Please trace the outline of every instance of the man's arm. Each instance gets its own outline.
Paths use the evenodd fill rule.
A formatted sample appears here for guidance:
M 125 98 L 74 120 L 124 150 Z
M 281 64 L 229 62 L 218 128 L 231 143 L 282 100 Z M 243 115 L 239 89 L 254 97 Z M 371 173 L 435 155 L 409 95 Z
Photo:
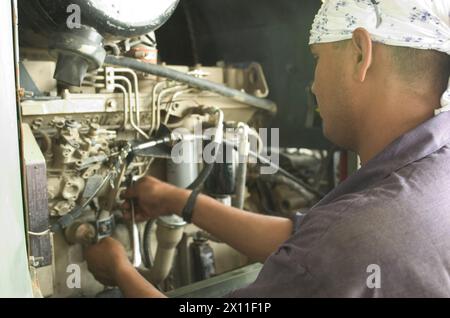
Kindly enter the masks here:
M 157 289 L 142 276 L 139 273 L 133 266 L 127 266 L 122 268 L 117 272 L 116 277 L 116 284 L 120 289 L 124 297 L 129 298 L 168 298 Z
M 293 229 L 293 222 L 286 218 L 268 216 L 245 211 L 232 207 L 226 206 L 211 198 L 205 195 L 200 195 L 197 199 L 193 212 L 193 223 L 222 241 L 228 244 L 253 260 L 264 262 L 277 248 L 280 245 L 290 237 Z M 176 189 L 174 196 L 174 210 L 179 216 L 191 192 L 183 189 Z
M 290 237 L 293 227 L 293 223 L 290 219 L 269 216 L 248 212 L 224 205 L 205 195 L 200 195 L 197 199 L 193 211 L 193 223 L 252 259 L 263 262 L 276 250 L 278 246 Z M 125 218 L 130 218 L 130 200 L 135 201 L 136 221 L 142 221 L 174 213 L 180 215 L 192 191 L 179 188 L 150 177 L 144 177 L 137 182 L 122 195 L 126 200 L 123 206 Z
M 294 223 L 288 219 L 268 216 L 248 212 L 226 206 L 207 196 L 201 194 L 195 203 L 192 220 L 196 225 L 253 259 L 264 262 L 268 256 L 276 250 L 278 246 L 290 237 Z M 111 238 L 105 238 L 100 243 L 86 248 L 85 255 L 89 269 L 99 281 L 106 285 L 119 287 L 125 297 L 143 297 L 160 298 L 165 296 L 143 277 L 138 272 L 129 261 L 124 247 L 117 241 Z M 173 213 L 180 215 L 191 191 L 178 188 L 150 177 L 142 179 L 131 188 L 127 190 L 123 197 L 136 202 L 136 221 L 142 221 Z M 130 218 L 130 204 L 128 200 L 123 204 L 125 218 Z

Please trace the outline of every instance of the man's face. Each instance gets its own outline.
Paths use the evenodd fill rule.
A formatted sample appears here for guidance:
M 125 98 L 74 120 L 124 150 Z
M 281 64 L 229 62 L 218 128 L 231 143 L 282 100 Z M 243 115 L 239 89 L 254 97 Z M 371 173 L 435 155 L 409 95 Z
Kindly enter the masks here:
M 315 44 L 311 46 L 311 51 L 316 60 L 315 78 L 312 90 L 317 99 L 320 114 L 323 120 L 323 125 L 324 135 L 332 142 L 340 146 L 351 149 L 353 145 L 354 124 L 355 116 L 352 104 L 351 83 L 351 68 L 348 62 L 348 54 L 346 44 L 342 44 L 342 47 L 332 43 L 326 43 L 324 44 Z

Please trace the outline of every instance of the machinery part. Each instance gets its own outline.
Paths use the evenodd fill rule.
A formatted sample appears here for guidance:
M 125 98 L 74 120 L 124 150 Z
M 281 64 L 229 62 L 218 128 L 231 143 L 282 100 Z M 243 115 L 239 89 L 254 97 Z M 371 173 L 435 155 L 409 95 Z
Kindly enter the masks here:
M 251 94 L 261 98 L 265 98 L 269 95 L 269 90 L 267 82 L 262 69 L 262 66 L 258 63 L 252 62 L 254 63 L 245 63 L 233 64 L 227 67 L 224 73 L 225 81 L 229 86 L 234 87 L 244 87 L 245 91 Z
M 324 196 L 324 194 L 310 186 L 301 180 L 272 162 L 268 159 L 250 150 L 249 154 L 264 164 L 269 165 L 277 170 L 277 172 L 281 174 L 295 182 L 303 187 L 309 192 L 315 195 L 320 198 Z
M 234 157 L 235 153 L 234 147 L 231 147 L 223 143 L 222 143 L 218 149 L 217 157 L 219 161 L 216 161 L 210 174 L 205 182 L 204 189 L 205 192 L 213 196 L 218 196 L 229 195 L 234 194 L 236 185 L 236 170 Z
M 212 278 L 183 287 L 171 292 L 165 294 L 170 298 L 216 298 L 223 297 L 234 290 L 246 287 L 254 282 L 262 268 L 262 264 L 257 263 L 255 264 L 249 265 Z
M 215 200 L 223 204 L 224 205 L 228 206 L 232 206 L 232 200 L 230 195 L 215 195 L 213 196 Z
M 201 187 L 211 173 L 218 156 L 219 152 L 219 148 L 223 141 L 223 133 L 224 119 L 224 115 L 222 111 L 217 109 L 212 111 L 219 115 L 218 116 L 217 124 L 214 136 L 212 142 L 207 146 L 211 146 L 211 152 L 212 156 L 209 161 L 205 162 L 204 167 L 195 181 L 191 183 L 188 187 L 188 189 L 195 190 Z
M 164 217 L 160 217 L 157 222 L 158 228 L 157 226 L 156 234 L 158 245 L 152 268 L 149 270 L 141 272 L 145 278 L 152 283 L 158 285 L 166 279 L 172 268 L 177 245 L 178 245 L 182 238 L 184 226 L 187 224 L 178 217 L 174 215 L 172 216 Z
M 145 267 L 149 268 L 153 267 L 154 261 L 152 253 L 151 244 L 151 232 L 152 228 L 155 223 L 155 220 L 148 220 L 146 224 L 144 229 L 143 238 L 143 259 Z
M 94 28 L 101 34 L 109 39 L 126 38 L 146 34 L 157 29 L 167 21 L 174 11 L 178 4 L 179 0 L 150 1 L 132 0 L 125 1 L 120 0 L 19 0 L 19 15 L 22 19 L 21 21 L 26 22 L 25 28 L 30 28 L 47 36 L 49 32 L 53 31 L 55 26 L 65 25 L 75 5 L 82 15 L 81 23 Z
M 297 211 L 309 205 L 310 203 L 310 201 L 306 198 L 297 196 L 295 197 L 289 197 L 283 200 L 282 203 L 283 206 L 285 210 L 293 211 L 295 210 Z
M 191 245 L 191 249 L 194 266 L 194 273 L 195 281 L 200 281 L 214 276 L 216 272 L 215 268 L 214 253 L 212 249 L 207 240 L 202 237 L 195 236 L 193 242 Z
M 247 173 L 247 166 L 250 147 L 249 140 L 249 126 L 243 123 L 239 123 L 238 126 L 239 131 L 239 135 L 238 156 L 239 156 L 238 165 L 236 173 L 236 184 L 235 199 L 232 205 L 242 210 L 244 206 L 246 185 Z
M 135 205 L 133 200 L 130 201 L 131 209 L 131 228 L 132 258 L 132 262 L 133 266 L 137 268 L 141 265 L 142 261 L 142 256 L 140 250 L 140 244 L 139 231 L 136 223 L 135 216 Z M 133 185 L 133 180 L 131 176 L 130 175 L 130 181 L 129 186 Z
M 96 221 L 96 225 L 97 233 L 96 241 L 99 241 L 104 238 L 112 236 L 115 226 L 115 224 L 114 215 L 112 214 L 108 211 L 102 211 L 99 217 Z
M 94 29 L 90 27 L 82 26 L 78 28 L 55 32 L 49 45 L 50 54 L 57 58 L 57 62 L 54 77 L 58 81 L 65 84 L 75 86 L 81 86 L 87 72 L 97 69 L 103 64 L 106 53 L 103 47 L 103 37 Z
M 112 56 L 113 55 L 107 55 L 105 59 L 106 64 L 130 68 L 138 71 L 171 79 L 183 83 L 187 84 L 192 87 L 213 92 L 236 100 L 238 101 L 272 113 L 276 113 L 276 105 L 271 101 L 253 96 L 217 83 L 212 82 L 170 69 L 163 66 L 146 63 L 141 62 L 137 60 L 129 58 Z
M 279 166 L 268 159 L 257 153 L 252 151 L 249 151 L 249 155 L 255 158 L 261 163 L 268 165 L 274 168 L 277 172 L 293 181 L 299 185 L 303 187 L 309 192 L 315 195 L 320 198 L 321 198 L 325 195 L 323 193 L 315 189 L 301 180 Z M 224 140 L 224 143 L 232 147 L 236 150 L 238 150 L 238 146 L 234 143 L 231 141 Z
M 152 89 L 161 81 L 154 76 L 135 78 L 136 72 L 126 68 L 113 68 L 116 83 L 123 85 L 125 94 L 108 86 L 108 67 L 89 74 L 81 89 L 71 87 L 51 96 L 49 100 L 29 99 L 22 104 L 23 120 L 31 125 L 47 162 L 48 204 L 52 224 L 60 217 L 69 214 L 62 223 L 66 224 L 63 232 L 51 233 L 47 230 L 33 232 L 29 235 L 49 235 L 55 239 L 54 254 L 56 271 L 53 295 L 57 297 L 90 296 L 104 288 L 89 273 L 82 255 L 82 244 L 90 240 L 97 226 L 101 235 L 109 236 L 114 228 L 113 236 L 118 233 L 131 261 L 133 257 L 132 231 L 128 225 L 122 224 L 119 214 L 115 214 L 119 226 L 114 227 L 112 215 L 119 203 L 116 195 L 109 195 L 122 188 L 123 178 L 118 177 L 121 169 L 114 167 L 115 158 L 128 143 L 136 156 L 124 173 L 124 178 L 129 175 L 144 175 L 152 158 L 167 158 L 166 152 L 174 142 L 181 141 L 201 153 L 201 146 L 197 150 L 191 145 L 201 143 L 205 136 L 178 136 L 175 132 L 166 136 L 151 135 L 149 141 L 142 138 L 135 144 L 129 142 L 138 137 L 128 117 L 124 128 L 124 109 L 138 127 L 147 133 L 153 129 L 158 132 L 157 126 L 166 122 L 173 128 L 182 128 L 190 130 L 199 123 L 214 124 L 216 129 L 211 148 L 216 149 L 222 142 L 224 115 L 210 104 L 223 110 L 230 121 L 247 121 L 257 110 L 244 103 L 206 92 L 172 81 L 164 81 L 155 92 L 156 100 L 152 101 Z M 143 257 L 150 256 L 145 266 L 151 269 L 158 280 L 164 280 L 164 292 L 180 286 L 177 275 L 180 271 L 180 264 L 173 265 L 175 254 L 163 249 L 158 253 L 160 261 L 151 260 L 150 242 L 154 253 L 156 245 L 167 246 L 166 240 L 172 245 L 177 245 L 172 233 L 167 239 L 148 240 L 151 235 L 144 235 Z M 237 253 L 225 244 L 209 241 L 217 257 L 217 273 L 243 265 L 246 261 L 238 257 Z M 80 264 L 84 286 L 79 290 L 67 290 L 64 285 L 67 264 Z M 192 188 L 201 187 L 210 172 L 211 165 L 206 164 L 198 177 L 199 168 L 193 164 L 188 175 L 182 176 L 184 188 L 188 185 Z M 179 217 L 169 221 L 165 218 L 156 221 L 160 232 L 169 232 L 161 223 L 180 226 L 191 241 L 191 231 L 197 230 L 194 224 L 187 226 Z M 164 165 L 162 160 L 156 160 L 151 173 L 156 177 L 163 179 Z M 40 78 L 32 68 L 30 74 L 40 88 L 45 78 L 52 78 L 46 74 Z M 111 170 L 113 176 L 101 186 Z M 114 179 L 114 187 L 108 188 L 107 183 Z M 193 268 L 191 256 L 188 265 L 183 268 Z M 89 202 L 85 209 L 78 209 L 74 207 L 84 205 Z M 23 58 L 34 60 L 29 52 Z M 188 249 L 190 241 L 186 245 L 186 254 L 191 255 Z M 174 273 L 167 276 L 167 268 Z M 126 76 L 131 85 L 124 79 L 119 76 Z M 147 233 L 151 232 L 151 226 L 147 226 Z M 140 114 L 137 106 L 143 107 Z M 48 90 L 40 89 L 46 95 Z M 56 93 L 56 83 L 52 92 Z M 155 128 L 151 120 L 155 118 Z M 127 104 L 121 101 L 124 96 Z M 96 216 L 100 211 L 103 216 Z
M 309 192 L 303 187 L 286 177 L 279 174 L 275 174 L 271 175 L 260 175 L 252 188 L 257 193 L 260 198 L 263 209 L 269 213 L 275 215 L 288 218 L 292 218 L 296 213 L 314 205 L 319 198 Z
M 187 140 L 181 141 L 178 145 L 182 150 L 182 158 L 176 158 L 171 158 L 167 160 L 167 181 L 172 184 L 180 187 L 184 188 L 190 185 L 195 180 L 198 175 L 198 166 L 196 158 L 197 154 L 197 140 L 193 139 L 194 140 Z M 174 159 L 177 161 L 175 163 Z
M 94 192 L 81 206 L 76 208 L 67 214 L 61 217 L 56 223 L 52 225 L 51 230 L 52 232 L 56 232 L 60 230 L 65 228 L 74 222 L 83 212 L 83 211 L 97 195 L 109 181 L 112 177 L 112 173 L 109 173 L 103 180 L 99 186 Z M 101 237 L 103 234 L 101 233 L 107 233 L 107 231 L 103 231 L 98 233 Z M 102 224 L 97 224 L 98 229 Z
M 48 232 L 49 220 L 47 196 L 47 191 L 46 164 L 45 159 L 28 125 L 22 124 L 22 132 L 24 147 L 24 155 L 26 190 L 28 217 L 28 221 L 30 233 L 30 254 L 36 262 L 32 265 L 37 268 L 52 264 L 52 250 L 50 233 Z
M 27 70 L 23 64 L 23 62 L 19 62 L 20 85 L 21 88 L 25 90 L 25 92 L 31 92 L 33 97 L 38 96 L 43 96 L 42 92 L 39 89 L 34 82 Z
M 67 227 L 64 234 L 67 241 L 71 244 L 78 244 L 87 245 L 95 242 L 96 236 L 96 229 L 91 223 L 74 222 L 71 226 Z

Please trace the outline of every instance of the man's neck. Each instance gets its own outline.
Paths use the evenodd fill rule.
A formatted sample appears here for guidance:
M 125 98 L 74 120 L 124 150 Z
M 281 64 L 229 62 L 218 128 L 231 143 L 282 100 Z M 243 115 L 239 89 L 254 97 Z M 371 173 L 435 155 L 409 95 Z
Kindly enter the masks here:
M 368 110 L 360 126 L 360 138 L 358 143 L 357 152 L 360 156 L 362 165 L 366 164 L 367 162 L 381 152 L 391 143 L 401 136 L 417 127 L 422 123 L 432 118 L 435 103 L 440 104 L 431 98 L 417 98 L 414 96 L 401 97 L 395 99 L 384 98 L 380 98 L 367 108 Z

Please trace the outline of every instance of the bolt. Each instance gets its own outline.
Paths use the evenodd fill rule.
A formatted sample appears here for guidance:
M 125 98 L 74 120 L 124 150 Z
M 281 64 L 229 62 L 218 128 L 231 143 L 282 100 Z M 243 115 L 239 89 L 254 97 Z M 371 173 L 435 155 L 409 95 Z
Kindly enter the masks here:
M 100 227 L 100 231 L 101 233 L 105 233 L 108 232 L 109 227 L 105 224 L 102 224 Z
M 117 105 L 117 104 L 116 100 L 112 99 L 111 99 L 107 101 L 106 104 L 107 109 L 110 110 L 116 109 Z

